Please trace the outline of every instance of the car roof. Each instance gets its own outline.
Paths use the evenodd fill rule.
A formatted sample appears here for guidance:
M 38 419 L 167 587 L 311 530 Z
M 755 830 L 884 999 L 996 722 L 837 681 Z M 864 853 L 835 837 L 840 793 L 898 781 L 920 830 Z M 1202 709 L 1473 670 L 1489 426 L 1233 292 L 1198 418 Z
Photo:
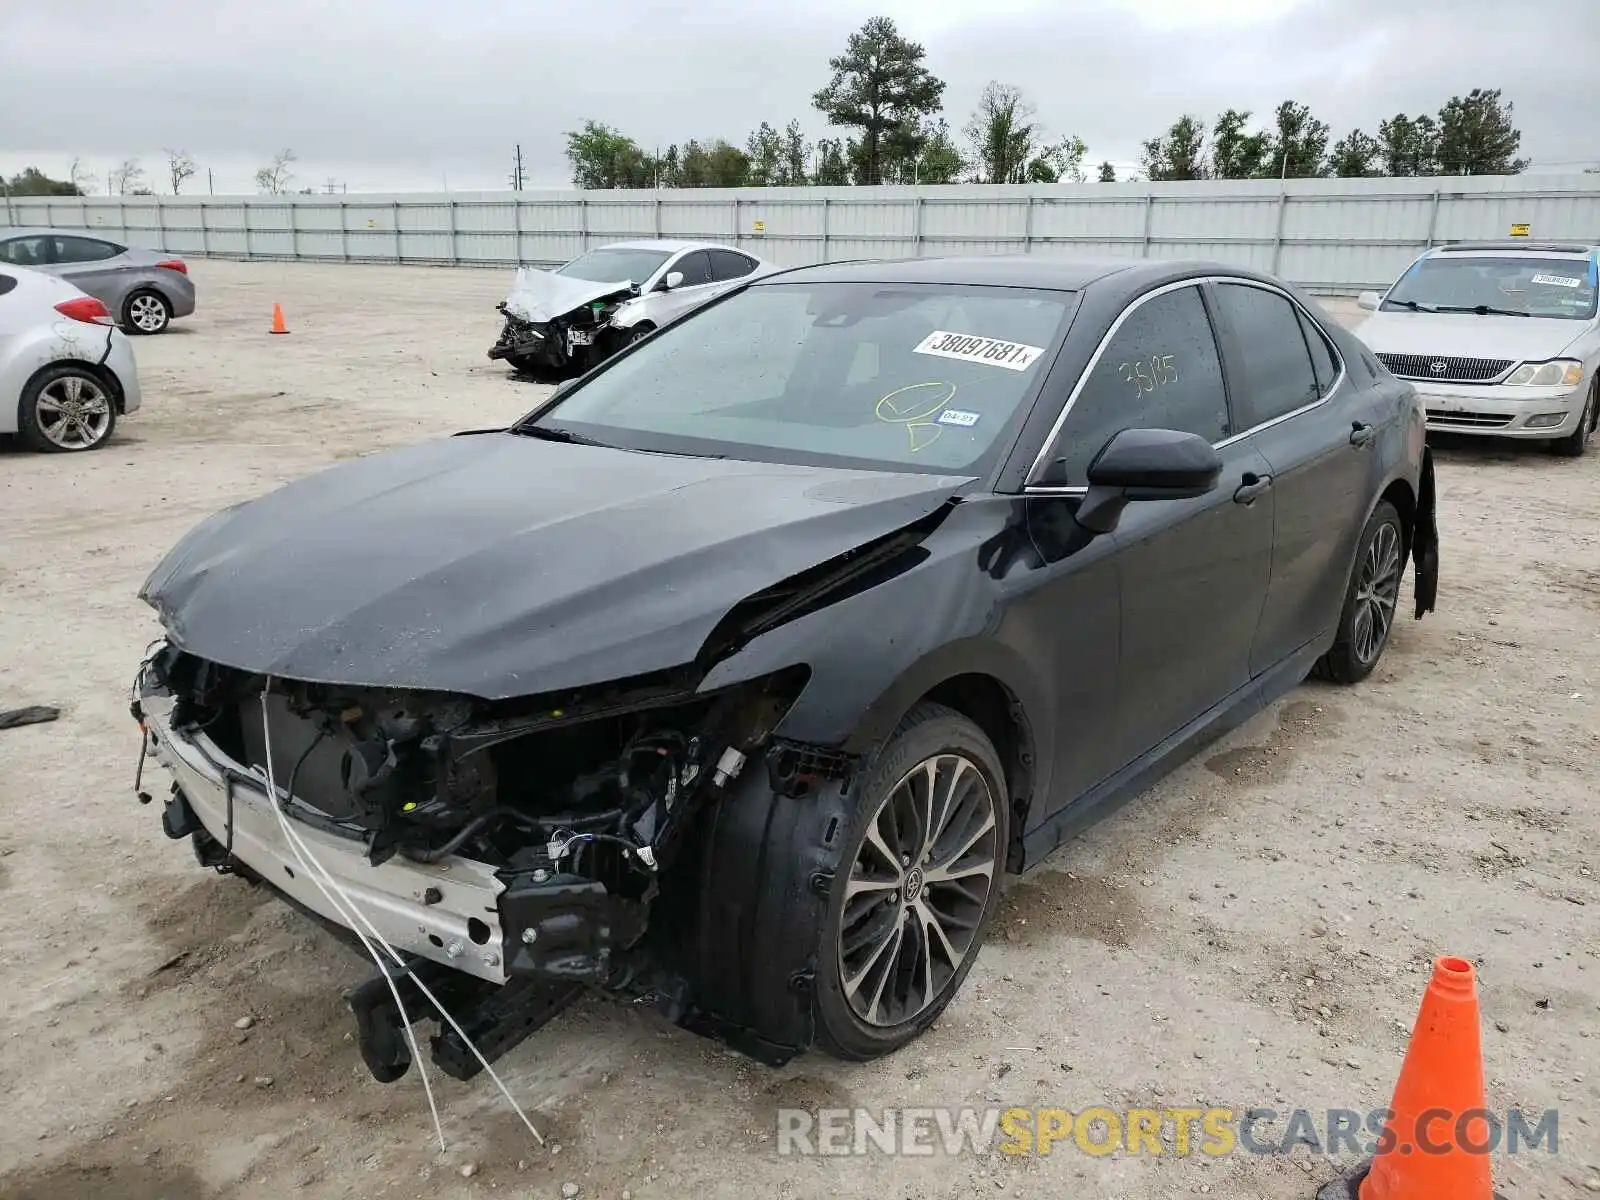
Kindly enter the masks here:
M 1520 252 L 1540 255 L 1554 253 L 1585 255 L 1595 253 L 1600 247 L 1589 243 L 1566 241 L 1531 242 L 1523 239 L 1475 241 L 1459 242 L 1433 248 L 1431 254 L 1469 253 L 1476 252 Z
M 1012 287 L 1075 292 L 1090 289 L 1130 296 L 1165 283 L 1209 275 L 1256 280 L 1278 287 L 1290 287 L 1285 282 L 1251 269 L 1205 260 L 1181 260 L 1010 254 L 888 260 L 857 260 L 794 268 L 755 280 L 751 286 L 804 282 L 903 283 Z
M 103 233 L 93 229 L 71 229 L 48 227 L 20 227 L 0 226 L 0 239 L 9 239 L 14 237 L 52 235 L 86 237 L 109 242 L 113 240 Z
M 589 247 L 590 250 L 628 249 L 633 250 L 649 250 L 667 252 L 701 248 L 732 249 L 737 248 L 720 243 L 702 241 L 663 239 L 643 239 L 608 242 L 603 245 Z

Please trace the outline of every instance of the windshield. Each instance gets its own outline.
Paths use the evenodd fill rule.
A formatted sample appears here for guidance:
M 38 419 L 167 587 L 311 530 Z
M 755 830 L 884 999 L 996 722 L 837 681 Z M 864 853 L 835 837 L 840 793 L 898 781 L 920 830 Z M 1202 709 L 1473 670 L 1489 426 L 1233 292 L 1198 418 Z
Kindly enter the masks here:
M 1583 320 L 1596 316 L 1596 266 L 1590 259 L 1573 257 L 1446 255 L 1431 257 L 1414 265 L 1389 293 L 1381 307 L 1383 311 L 1487 312 L 1551 318 Z
M 641 286 L 670 256 L 668 252 L 639 249 L 615 248 L 602 248 L 587 252 L 557 270 L 554 274 L 594 282 L 626 282 Z
M 851 283 L 796 283 L 750 287 L 667 328 L 574 389 L 532 423 L 612 445 L 669 452 L 971 474 L 996 446 L 1049 364 L 1049 351 L 1077 305 L 1077 294 L 1001 287 Z

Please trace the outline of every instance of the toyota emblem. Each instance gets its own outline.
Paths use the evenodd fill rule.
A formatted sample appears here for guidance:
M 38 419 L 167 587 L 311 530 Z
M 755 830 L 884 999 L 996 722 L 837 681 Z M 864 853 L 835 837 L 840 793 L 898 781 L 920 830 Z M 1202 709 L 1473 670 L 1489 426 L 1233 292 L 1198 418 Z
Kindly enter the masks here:
M 1448 369 L 1448 363 L 1441 360 L 1431 363 L 1430 368 L 1431 373 L 1435 375 L 1442 375 L 1446 373 Z

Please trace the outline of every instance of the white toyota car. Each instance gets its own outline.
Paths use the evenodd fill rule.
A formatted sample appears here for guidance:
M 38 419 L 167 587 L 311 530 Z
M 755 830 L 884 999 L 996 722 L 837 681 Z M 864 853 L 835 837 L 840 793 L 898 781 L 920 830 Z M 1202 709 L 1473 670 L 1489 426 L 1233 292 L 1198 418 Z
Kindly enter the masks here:
M 132 345 L 104 304 L 65 280 L 28 268 L 0 264 L 0 435 L 16 434 L 29 449 L 48 452 L 70 452 L 96 449 L 108 441 L 119 417 L 139 409 L 141 398 Z
M 1575 456 L 1585 453 L 1600 416 L 1600 320 L 1597 316 L 1600 249 L 1590 243 L 1514 241 L 1470 242 L 1434 248 L 1421 255 L 1386 293 L 1364 292 L 1358 302 L 1374 313 L 1355 331 L 1393 374 L 1413 383 L 1425 402 L 1428 430 L 1545 440 L 1556 453 Z

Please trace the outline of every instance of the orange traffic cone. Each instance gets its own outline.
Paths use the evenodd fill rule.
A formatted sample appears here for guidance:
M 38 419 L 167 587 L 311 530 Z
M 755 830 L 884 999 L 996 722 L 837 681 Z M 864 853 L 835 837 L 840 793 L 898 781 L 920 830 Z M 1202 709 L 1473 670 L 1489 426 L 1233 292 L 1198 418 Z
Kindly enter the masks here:
M 1489 1148 L 1493 1142 L 1484 1104 L 1484 1084 L 1475 975 L 1472 963 L 1457 956 L 1436 959 L 1433 975 L 1425 991 L 1390 1106 L 1392 1117 L 1374 1158 L 1355 1177 L 1332 1184 L 1319 1193 L 1319 1200 L 1335 1197 L 1368 1200 L 1501 1200 L 1492 1190 Z
M 274 334 L 288 334 L 288 330 L 280 304 L 274 302 L 272 324 L 270 332 Z

